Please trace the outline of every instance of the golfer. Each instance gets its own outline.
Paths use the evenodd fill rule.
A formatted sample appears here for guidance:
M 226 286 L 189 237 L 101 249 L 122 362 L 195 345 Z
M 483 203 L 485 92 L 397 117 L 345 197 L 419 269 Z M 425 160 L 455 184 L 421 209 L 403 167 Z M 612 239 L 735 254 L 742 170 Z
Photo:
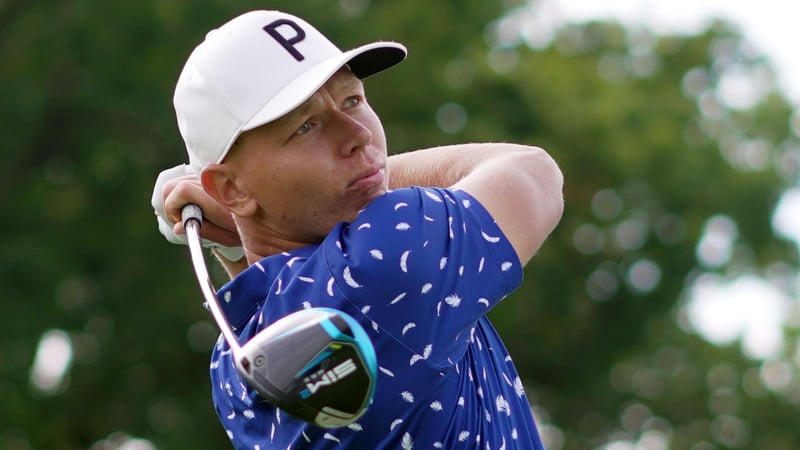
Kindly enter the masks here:
M 234 446 L 241 449 L 542 449 L 542 445 L 522 382 L 505 347 L 486 314 L 522 283 L 523 270 L 558 222 L 563 211 L 562 174 L 551 157 L 540 148 L 502 143 L 456 145 L 413 151 L 389 157 L 383 126 L 368 102 L 361 79 L 399 63 L 407 56 L 404 46 L 391 42 L 377 42 L 343 52 L 303 19 L 277 11 L 252 11 L 237 17 L 209 33 L 190 55 L 177 82 L 174 99 L 178 125 L 188 151 L 189 169 L 172 169 L 155 187 L 153 202 L 166 235 L 181 234 L 180 209 L 188 202 L 198 203 L 205 210 L 204 238 L 244 250 L 244 258 L 216 252 L 234 279 L 219 290 L 225 312 L 243 342 L 284 315 L 309 307 L 331 307 L 353 316 L 367 330 L 376 350 L 379 368 L 373 404 L 356 423 L 337 429 L 322 429 L 297 419 L 261 400 L 236 372 L 228 346 L 220 339 L 211 358 L 212 398 L 221 423 Z M 174 177 L 183 170 L 199 175 Z

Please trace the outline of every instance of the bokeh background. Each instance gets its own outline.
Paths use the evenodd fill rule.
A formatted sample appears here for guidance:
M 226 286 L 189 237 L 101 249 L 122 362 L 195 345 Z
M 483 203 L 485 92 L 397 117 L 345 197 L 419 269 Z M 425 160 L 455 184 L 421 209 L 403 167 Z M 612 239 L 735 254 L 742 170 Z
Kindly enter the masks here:
M 185 248 L 166 243 L 158 233 L 149 200 L 157 172 L 185 160 L 171 105 L 172 88 L 187 55 L 209 29 L 248 9 L 276 8 L 304 16 L 344 48 L 379 39 L 399 40 L 410 48 L 407 62 L 366 82 L 370 102 L 383 119 L 392 152 L 465 141 L 513 141 L 543 146 L 558 160 L 566 176 L 566 209 L 562 222 L 526 270 L 524 286 L 490 313 L 520 370 L 548 448 L 626 450 L 800 449 L 800 316 L 797 243 L 791 237 L 800 216 L 785 204 L 796 196 L 800 169 L 800 116 L 778 81 L 774 62 L 732 22 L 716 19 L 689 33 L 668 33 L 612 20 L 555 22 L 537 0 L 412 0 L 160 1 L 117 2 L 40 0 L 0 2 L 0 88 L 2 155 L 0 162 L 0 449 L 129 450 L 230 448 L 209 396 L 208 360 L 217 332 L 204 309 Z M 216 281 L 225 281 L 221 269 L 213 266 Z

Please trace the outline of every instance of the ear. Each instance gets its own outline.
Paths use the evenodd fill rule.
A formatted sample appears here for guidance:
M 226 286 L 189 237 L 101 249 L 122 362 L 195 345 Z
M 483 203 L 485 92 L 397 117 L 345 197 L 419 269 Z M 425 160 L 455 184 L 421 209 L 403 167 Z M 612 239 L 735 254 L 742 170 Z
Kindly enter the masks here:
M 240 186 L 237 179 L 230 166 L 225 164 L 211 164 L 202 170 L 200 177 L 201 184 L 206 192 L 219 203 L 235 215 L 241 217 L 246 217 L 255 213 L 257 209 L 257 204 L 255 199 L 250 195 L 248 191 Z

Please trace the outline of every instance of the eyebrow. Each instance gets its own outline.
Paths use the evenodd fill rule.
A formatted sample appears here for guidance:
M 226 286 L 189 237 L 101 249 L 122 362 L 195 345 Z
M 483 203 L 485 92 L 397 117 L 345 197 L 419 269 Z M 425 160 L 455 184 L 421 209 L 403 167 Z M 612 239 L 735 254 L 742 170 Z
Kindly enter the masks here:
M 353 74 L 348 70 L 346 71 L 352 74 L 343 81 L 342 81 L 339 87 L 345 89 L 349 89 L 355 87 L 363 88 L 362 80 Z M 346 69 L 341 69 L 344 70 Z
M 311 96 L 298 106 L 283 117 L 289 121 L 293 121 L 298 116 L 304 116 L 307 112 L 315 104 L 320 102 L 319 98 L 317 95 L 318 91 L 315 91 Z
M 289 112 L 273 121 L 268 124 L 278 130 L 289 130 L 290 128 L 295 126 L 296 122 L 300 120 L 314 104 L 317 97 L 316 98 L 316 91 L 311 97 Z
M 327 84 L 327 81 L 308 99 L 287 114 L 277 120 L 279 122 L 283 122 L 287 125 L 295 120 L 297 116 L 302 116 L 317 103 L 319 102 L 319 97 L 315 94 Z M 363 85 L 360 79 L 353 75 L 353 76 L 341 81 L 334 85 L 335 91 L 345 91 L 356 88 L 363 90 Z M 328 81 L 334 78 L 341 72 L 336 72 Z

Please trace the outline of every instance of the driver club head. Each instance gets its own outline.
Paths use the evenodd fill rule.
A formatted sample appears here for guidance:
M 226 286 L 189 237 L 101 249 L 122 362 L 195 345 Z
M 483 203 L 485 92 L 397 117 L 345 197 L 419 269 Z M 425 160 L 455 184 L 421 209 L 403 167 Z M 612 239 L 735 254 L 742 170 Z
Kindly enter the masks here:
M 303 420 L 324 428 L 334 428 L 348 425 L 363 415 L 373 398 L 377 373 L 377 362 L 375 352 L 367 333 L 355 319 L 341 311 L 328 308 L 309 308 L 288 315 L 264 328 L 234 353 L 237 369 L 264 400 Z
M 237 370 L 264 400 L 301 419 L 321 427 L 332 428 L 349 425 L 363 415 L 373 398 L 377 373 L 377 361 L 372 343 L 363 327 L 352 317 L 341 311 L 328 308 L 310 308 L 292 313 L 276 321 L 260 331 L 244 345 L 240 345 L 223 311 L 209 276 L 205 263 L 199 230 L 202 223 L 202 211 L 196 204 L 186 204 L 182 210 L 182 218 L 185 228 L 194 270 L 212 316 L 231 349 Z

